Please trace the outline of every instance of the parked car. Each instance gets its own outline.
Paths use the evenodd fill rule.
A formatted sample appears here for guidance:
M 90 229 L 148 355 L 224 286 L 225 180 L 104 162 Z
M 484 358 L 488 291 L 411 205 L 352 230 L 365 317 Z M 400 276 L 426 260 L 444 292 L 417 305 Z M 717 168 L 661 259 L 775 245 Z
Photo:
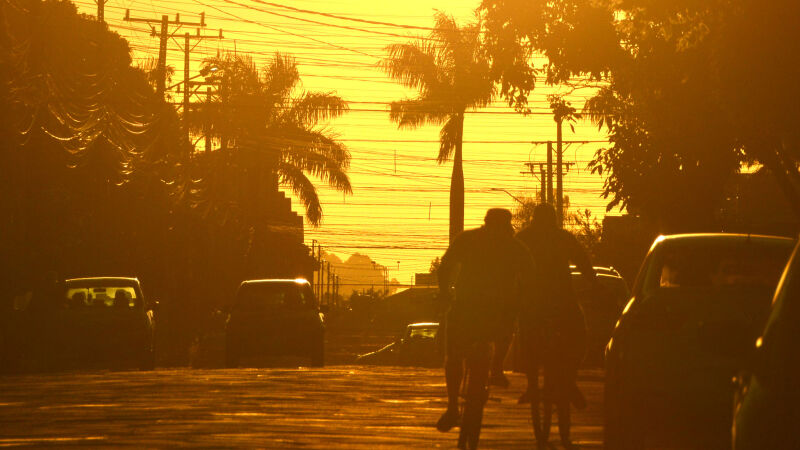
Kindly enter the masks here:
M 597 285 L 593 286 L 588 283 L 579 272 L 573 271 L 572 276 L 573 287 L 579 303 L 583 311 L 587 330 L 587 349 L 584 364 L 591 366 L 602 366 L 605 347 L 624 306 L 630 298 L 630 292 L 624 279 L 613 268 L 601 267 L 594 267 L 596 273 L 595 278 Z
M 615 449 L 658 447 L 697 448 L 726 448 L 730 446 L 730 433 L 732 392 L 731 379 L 741 365 L 749 342 L 753 341 L 764 324 L 772 295 L 794 244 L 793 240 L 781 237 L 728 234 L 691 234 L 658 237 L 645 258 L 633 288 L 633 294 L 615 328 L 606 349 L 605 413 L 605 447 Z
M 308 281 L 303 279 L 264 279 L 243 281 L 239 287 L 227 317 L 225 345 L 226 363 L 227 367 L 235 367 L 239 365 L 241 358 L 288 355 L 309 357 L 311 366 L 324 366 L 324 316 Z
M 443 363 L 443 353 L 438 337 L 439 323 L 424 322 L 408 324 L 402 337 L 376 351 L 358 356 L 357 362 L 361 364 L 378 365 L 418 366 L 423 367 L 440 367 Z
M 157 303 L 146 301 L 137 278 L 114 277 L 70 278 L 46 295 L 30 294 L 19 297 L 14 305 L 13 322 L 8 332 L 6 355 L 10 364 L 18 368 L 71 368 L 100 364 L 118 367 L 134 365 L 144 370 L 153 369 L 155 362 L 155 330 L 154 311 Z
M 771 313 L 761 337 L 757 339 L 744 370 L 735 379 L 736 392 L 734 404 L 733 450 L 768 449 L 800 449 L 800 365 L 800 250 L 796 248 L 777 288 L 772 304 Z

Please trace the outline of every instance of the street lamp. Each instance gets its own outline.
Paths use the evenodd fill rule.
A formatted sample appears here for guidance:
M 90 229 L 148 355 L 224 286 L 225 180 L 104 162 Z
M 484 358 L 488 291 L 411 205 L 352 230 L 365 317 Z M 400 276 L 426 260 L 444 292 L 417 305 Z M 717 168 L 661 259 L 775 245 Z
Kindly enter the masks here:
M 189 78 L 174 84 L 168 87 L 167 90 L 169 90 L 202 76 L 203 77 L 207 77 L 210 75 L 214 75 L 221 69 L 215 65 L 211 65 L 213 66 L 208 66 L 201 69 L 198 74 L 193 76 Z M 187 86 L 185 89 L 189 87 Z
M 488 190 L 493 191 L 500 191 L 506 193 L 516 201 L 522 205 L 526 203 L 505 189 L 501 188 L 491 188 Z

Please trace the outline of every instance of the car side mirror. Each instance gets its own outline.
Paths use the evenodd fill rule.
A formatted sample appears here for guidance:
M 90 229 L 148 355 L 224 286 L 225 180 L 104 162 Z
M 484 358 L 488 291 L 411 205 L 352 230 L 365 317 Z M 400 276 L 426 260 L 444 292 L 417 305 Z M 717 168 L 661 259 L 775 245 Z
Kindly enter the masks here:
M 160 308 L 160 302 L 157 300 L 153 300 L 146 303 L 146 310 L 157 312 Z

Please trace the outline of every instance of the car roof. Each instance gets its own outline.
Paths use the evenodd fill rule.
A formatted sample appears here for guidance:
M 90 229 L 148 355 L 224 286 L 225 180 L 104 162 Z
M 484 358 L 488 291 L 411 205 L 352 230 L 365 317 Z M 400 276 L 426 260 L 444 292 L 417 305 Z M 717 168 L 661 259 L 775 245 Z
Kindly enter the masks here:
M 305 284 L 310 285 L 309 281 L 301 278 L 295 279 L 260 279 L 246 280 L 241 283 L 242 286 L 246 285 L 257 284 L 292 284 L 301 285 Z
M 733 233 L 688 233 L 684 234 L 662 235 L 657 238 L 655 242 L 690 242 L 707 240 L 712 242 L 723 241 L 729 241 L 736 242 L 738 241 L 775 242 L 795 243 L 795 239 L 783 236 L 753 234 Z
M 614 267 L 598 266 L 592 266 L 597 275 L 607 275 L 617 277 L 621 277 L 618 271 Z M 569 265 L 572 276 L 581 275 L 581 273 L 575 265 Z
M 427 328 L 438 327 L 440 323 L 430 322 L 423 322 L 421 323 L 417 323 L 409 324 L 408 327 L 411 328 Z
M 137 278 L 129 277 L 85 277 L 83 278 L 74 278 L 65 280 L 66 285 L 81 286 L 113 284 L 117 284 L 121 282 L 132 285 L 139 285 L 139 281 Z

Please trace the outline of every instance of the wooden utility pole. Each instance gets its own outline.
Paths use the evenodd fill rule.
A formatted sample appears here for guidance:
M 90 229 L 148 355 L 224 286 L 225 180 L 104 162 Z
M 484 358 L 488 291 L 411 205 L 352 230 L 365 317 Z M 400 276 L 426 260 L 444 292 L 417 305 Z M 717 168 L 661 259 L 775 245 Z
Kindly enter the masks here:
M 108 0 L 95 0 L 97 5 L 97 20 L 102 23 L 104 23 L 104 7 Z
M 340 306 L 339 295 L 340 279 L 338 275 L 335 275 L 334 282 L 334 303 L 336 307 Z
M 540 188 L 540 203 L 548 203 L 547 192 L 546 174 L 545 165 L 540 163 L 539 166 L 541 187 Z
M 173 35 L 169 33 L 169 25 L 177 25 L 176 32 L 181 26 L 205 27 L 205 13 L 200 14 L 200 22 L 185 22 L 180 20 L 180 15 L 176 13 L 175 20 L 171 21 L 167 15 L 162 15 L 161 19 L 135 18 L 130 17 L 130 10 L 126 10 L 124 21 L 146 23 L 151 26 L 151 35 L 160 37 L 159 54 L 157 65 L 157 83 L 156 92 L 159 96 L 163 96 L 166 84 L 166 63 L 167 39 Z M 158 33 L 153 25 L 160 22 L 160 30 Z
M 562 159 L 562 121 L 560 119 L 557 123 L 557 136 L 556 159 L 557 172 L 556 173 L 556 192 L 555 205 L 557 217 L 557 221 L 560 227 L 563 228 L 563 182 Z
M 331 275 L 330 262 L 326 260 L 327 268 L 327 274 L 326 291 L 327 299 L 326 303 L 330 308 L 331 296 Z
M 184 34 L 184 72 L 183 103 L 184 119 L 188 113 L 192 91 L 191 86 L 201 84 L 207 84 L 205 83 L 192 83 L 190 75 L 190 52 L 204 39 L 223 39 L 222 31 L 220 28 L 218 36 L 213 36 L 201 35 L 198 28 L 196 35 L 192 35 L 188 32 Z M 193 39 L 197 40 L 193 47 L 191 44 L 191 40 Z
M 319 269 L 317 272 L 317 282 L 316 289 L 317 299 L 322 300 L 322 274 L 325 269 L 322 263 L 322 244 L 317 244 L 317 268 Z
M 553 165 L 552 156 L 553 150 L 552 141 L 548 141 L 547 144 L 547 199 L 547 203 L 552 204 L 553 202 Z

